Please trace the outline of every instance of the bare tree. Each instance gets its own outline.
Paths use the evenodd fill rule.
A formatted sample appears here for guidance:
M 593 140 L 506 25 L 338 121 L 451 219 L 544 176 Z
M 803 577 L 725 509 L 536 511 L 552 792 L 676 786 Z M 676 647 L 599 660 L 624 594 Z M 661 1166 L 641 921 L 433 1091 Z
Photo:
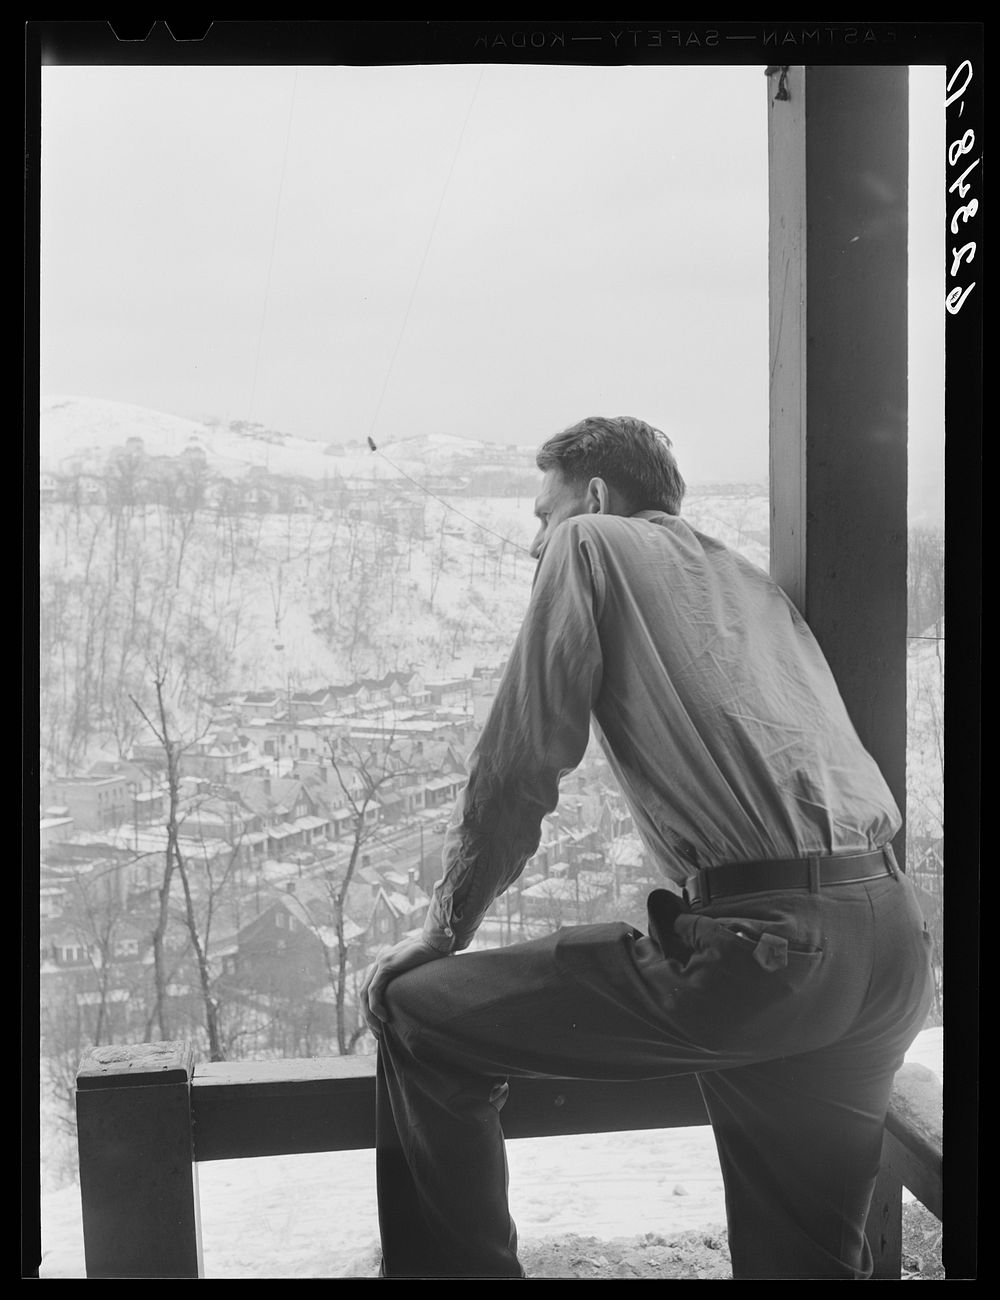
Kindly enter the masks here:
M 128 863 L 115 862 L 97 869 L 92 877 L 75 875 L 69 883 L 67 924 L 85 951 L 93 973 L 95 1017 L 91 1038 L 94 1046 L 113 1041 L 115 1028 L 109 1023 L 109 994 L 118 981 L 117 944 L 128 910 L 124 890 L 121 886 L 123 872 L 127 870 Z
M 349 891 L 366 846 L 378 836 L 380 829 L 377 816 L 380 792 L 386 790 L 396 779 L 411 775 L 414 769 L 406 767 L 395 752 L 394 733 L 390 733 L 381 751 L 373 745 L 366 752 L 349 742 L 342 744 L 341 754 L 332 738 L 328 741 L 330 763 L 351 814 L 351 836 L 349 856 L 341 872 L 329 872 L 325 877 L 335 939 L 334 945 L 323 944 L 324 958 L 335 1000 L 337 1045 L 340 1054 L 350 1054 L 366 1031 L 366 1026 L 355 1009 L 354 1024 L 348 1025 L 347 1006 L 349 943 L 346 936 L 346 905 Z
M 161 668 L 154 677 L 157 707 L 157 722 L 153 721 L 134 697 L 133 703 L 158 741 L 165 755 L 168 798 L 168 811 L 165 825 L 167 837 L 163 875 L 158 894 L 158 913 L 152 937 L 154 965 L 155 1000 L 152 1017 L 164 1039 L 169 1038 L 165 1011 L 168 974 L 166 965 L 164 941 L 170 919 L 171 888 L 175 872 L 181 883 L 184 900 L 184 920 L 195 957 L 208 1037 L 210 1059 L 214 1061 L 225 1059 L 219 1029 L 219 1007 L 213 991 L 205 938 L 199 927 L 192 892 L 189 868 L 180 844 L 180 758 L 186 746 L 172 735 L 164 694 L 166 674 Z

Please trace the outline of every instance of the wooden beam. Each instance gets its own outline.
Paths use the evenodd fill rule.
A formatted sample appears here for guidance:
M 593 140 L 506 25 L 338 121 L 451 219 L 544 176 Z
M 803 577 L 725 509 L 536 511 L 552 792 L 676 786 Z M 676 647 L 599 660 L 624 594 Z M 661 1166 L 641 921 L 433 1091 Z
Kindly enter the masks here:
M 375 1146 L 374 1057 L 334 1057 L 323 1059 L 199 1064 L 193 1074 L 192 1103 L 196 1161 L 321 1151 L 364 1149 Z M 509 1097 L 502 1112 L 504 1134 L 510 1138 L 709 1124 L 695 1075 L 629 1082 L 605 1082 L 511 1078 Z
M 197 1277 L 202 1275 L 195 1161 L 363 1148 L 374 1145 L 374 1057 L 352 1057 L 192 1065 L 192 1050 L 181 1043 L 97 1048 L 85 1059 L 78 1076 L 81 1193 L 88 1277 Z M 659 1079 L 606 1082 L 513 1078 L 502 1118 L 506 1138 L 707 1125 L 708 1119 L 695 1075 Z M 899 1277 L 900 1188 L 907 1185 L 940 1217 L 941 1198 L 940 1091 L 932 1075 L 920 1067 L 904 1066 L 897 1075 L 883 1147 L 882 1168 L 866 1230 L 876 1263 L 876 1277 Z
M 201 1243 L 196 1177 L 193 1155 L 190 1091 L 193 1051 L 181 1042 L 94 1048 L 82 1063 L 77 1079 L 77 1111 L 80 1181 L 86 1268 L 88 1278 L 194 1278 L 202 1276 Z
M 770 455 L 773 575 L 806 618 L 827 657 L 860 738 L 879 765 L 901 810 L 905 812 L 907 480 L 907 273 L 908 73 L 906 67 L 829 66 L 774 69 L 768 77 L 770 328 Z

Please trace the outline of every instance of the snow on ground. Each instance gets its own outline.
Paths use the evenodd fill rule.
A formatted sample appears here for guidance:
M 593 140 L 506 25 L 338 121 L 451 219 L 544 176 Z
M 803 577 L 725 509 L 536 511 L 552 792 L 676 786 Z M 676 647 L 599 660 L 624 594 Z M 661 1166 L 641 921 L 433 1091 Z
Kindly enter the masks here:
M 672 1233 L 725 1225 L 722 1179 L 710 1128 L 689 1128 L 512 1141 L 508 1145 L 511 1208 L 522 1242 L 570 1233 L 604 1238 Z M 205 1274 L 208 1278 L 297 1278 L 370 1275 L 377 1258 L 377 1226 L 373 1151 L 362 1151 L 208 1163 L 198 1166 Z M 81 1278 L 85 1276 L 78 1185 L 42 1197 L 42 1278 Z M 905 1059 L 926 1066 L 942 1079 L 942 1029 L 930 1028 L 920 1034 Z

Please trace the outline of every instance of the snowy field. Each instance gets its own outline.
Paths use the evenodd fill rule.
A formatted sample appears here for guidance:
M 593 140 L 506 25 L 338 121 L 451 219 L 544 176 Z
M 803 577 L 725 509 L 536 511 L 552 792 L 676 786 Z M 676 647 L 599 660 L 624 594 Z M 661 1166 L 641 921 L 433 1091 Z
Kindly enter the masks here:
M 508 1144 L 511 1207 L 522 1242 L 571 1233 L 606 1238 L 672 1233 L 725 1225 L 722 1182 L 712 1134 L 709 1128 L 689 1128 L 513 1141 Z M 212 1162 L 198 1166 L 205 1272 L 207 1278 L 306 1278 L 371 1276 L 378 1258 L 373 1151 Z M 72 1186 L 42 1197 L 42 1278 L 84 1278 L 79 1187 Z M 932 1027 L 920 1034 L 905 1059 L 926 1066 L 942 1078 L 942 1029 Z

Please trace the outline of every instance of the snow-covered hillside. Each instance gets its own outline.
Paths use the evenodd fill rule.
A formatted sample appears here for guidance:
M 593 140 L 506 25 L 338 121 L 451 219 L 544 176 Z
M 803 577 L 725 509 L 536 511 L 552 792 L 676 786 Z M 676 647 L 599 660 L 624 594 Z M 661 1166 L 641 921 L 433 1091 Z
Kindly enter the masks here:
M 417 437 L 379 435 L 378 450 L 386 455 L 373 454 L 362 431 L 345 444 L 339 440 L 327 442 L 237 421 L 227 425 L 212 419 L 201 421 L 111 400 L 72 396 L 44 397 L 40 409 L 40 464 L 42 471 L 55 472 L 73 460 L 99 465 L 114 450 L 124 448 L 129 438 L 141 438 L 146 456 L 178 457 L 193 443 L 204 450 L 209 472 L 239 478 L 254 466 L 275 474 L 321 481 L 336 474 L 386 480 L 401 478 L 401 472 L 460 473 L 463 467 L 501 465 L 531 470 L 533 460 L 530 448 L 499 447 L 445 432 Z
M 393 458 L 359 447 L 332 455 L 318 442 L 250 428 L 204 425 L 118 403 L 55 397 L 42 404 L 42 464 L 47 467 L 40 524 L 43 749 L 56 767 L 79 765 L 93 750 L 125 752 L 136 730 L 135 700 L 147 700 L 154 671 L 166 667 L 176 703 L 189 718 L 203 698 L 218 692 L 270 688 L 303 690 L 414 667 L 431 676 L 463 674 L 506 657 L 528 598 L 534 566 L 527 551 L 534 528 L 530 453 L 445 434 L 387 442 Z M 767 501 L 765 489 L 727 487 L 691 495 L 685 512 L 692 525 L 734 546 L 759 565 L 767 564 Z M 525 483 L 526 495 L 470 496 L 475 476 L 504 490 Z

